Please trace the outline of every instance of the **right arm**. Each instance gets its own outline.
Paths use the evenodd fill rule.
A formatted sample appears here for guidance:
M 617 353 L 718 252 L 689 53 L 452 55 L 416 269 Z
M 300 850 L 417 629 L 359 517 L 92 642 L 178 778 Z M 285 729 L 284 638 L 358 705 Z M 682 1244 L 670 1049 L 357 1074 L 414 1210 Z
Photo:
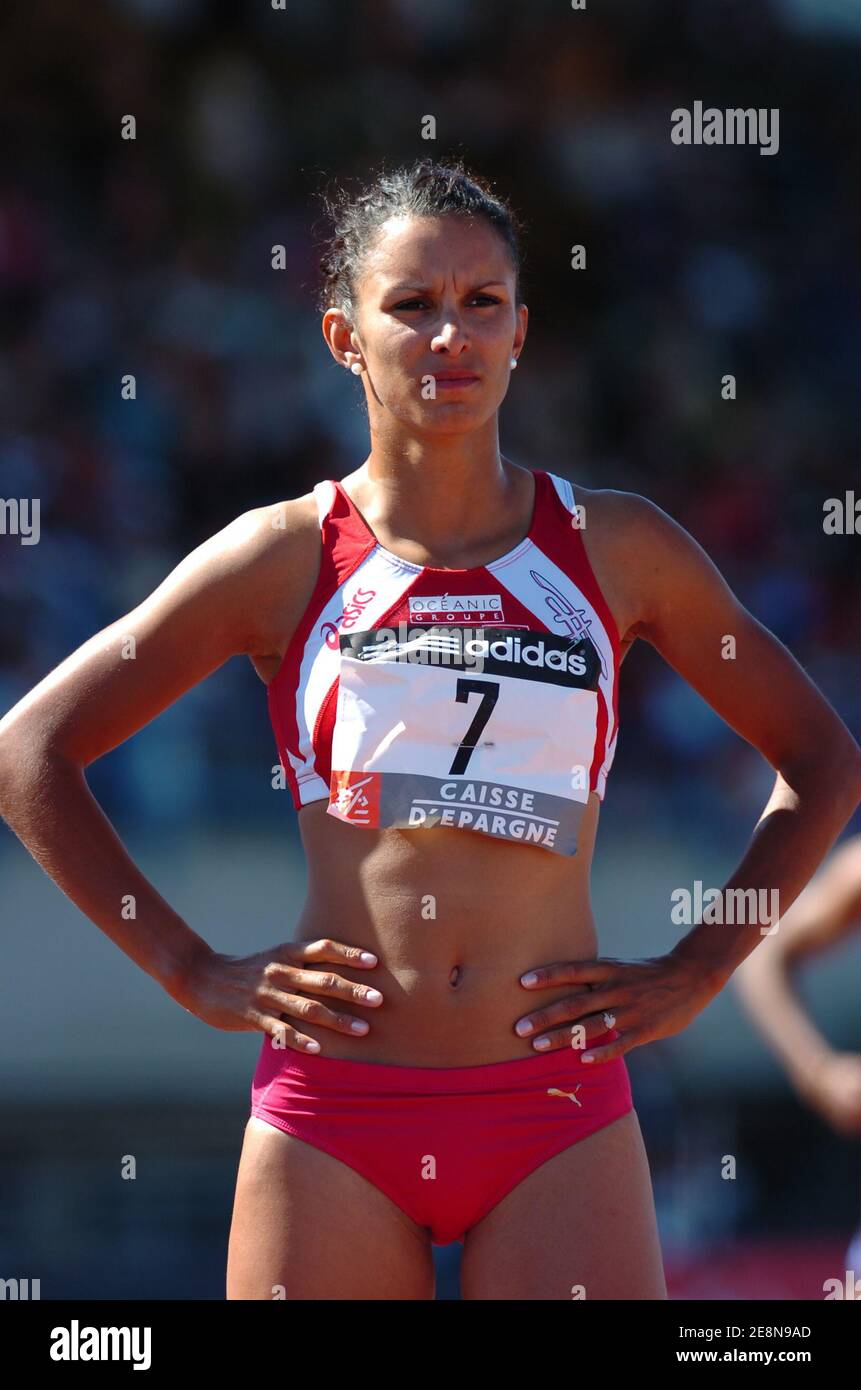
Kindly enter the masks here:
M 284 642 L 285 609 L 302 607 L 306 595 L 311 536 L 301 500 L 248 511 L 190 553 L 139 606 L 92 637 L 30 691 L 0 722 L 0 815 L 58 886 L 109 938 L 180 1003 L 217 1028 L 275 1031 L 281 1011 L 298 1012 L 346 1032 L 351 1018 L 284 991 L 291 984 L 365 1003 L 361 987 L 330 974 L 312 976 L 287 962 L 340 960 L 353 966 L 364 964 L 357 949 L 326 942 L 290 943 L 245 959 L 218 955 L 166 902 L 133 862 L 86 783 L 85 768 L 119 745 L 234 655 L 271 656 Z M 287 1028 L 289 1043 L 305 1037 Z M 134 899 L 134 916 L 123 910 Z
M 840 844 L 781 920 L 778 931 L 768 937 L 734 974 L 734 987 L 756 1027 L 783 1065 L 800 1095 L 839 1129 L 849 1133 L 861 1132 L 861 1057 L 835 1050 L 817 1027 L 795 989 L 794 977 L 804 961 L 832 947 L 861 928 L 861 834 Z

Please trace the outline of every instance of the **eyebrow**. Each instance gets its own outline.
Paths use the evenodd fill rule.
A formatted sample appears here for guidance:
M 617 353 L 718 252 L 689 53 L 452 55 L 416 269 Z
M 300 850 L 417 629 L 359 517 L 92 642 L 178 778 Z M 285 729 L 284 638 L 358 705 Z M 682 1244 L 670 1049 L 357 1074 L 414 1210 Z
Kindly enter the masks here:
M 429 287 L 416 284 L 395 285 L 387 288 L 386 293 L 396 293 L 417 292 L 426 293 L 430 292 Z M 490 280 L 492 281 L 486 281 L 472 287 L 473 291 L 494 286 L 506 287 L 506 282 Z

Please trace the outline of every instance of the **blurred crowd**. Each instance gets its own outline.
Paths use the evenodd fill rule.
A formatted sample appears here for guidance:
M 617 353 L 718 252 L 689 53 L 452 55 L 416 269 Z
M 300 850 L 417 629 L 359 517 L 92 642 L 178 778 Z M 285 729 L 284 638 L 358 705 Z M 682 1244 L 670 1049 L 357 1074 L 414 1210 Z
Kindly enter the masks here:
M 531 315 L 528 342 L 501 413 L 501 448 L 520 464 L 651 497 L 694 534 L 751 612 L 790 647 L 858 738 L 861 734 L 861 535 L 824 533 L 823 504 L 861 485 L 856 424 L 861 347 L 859 27 L 837 3 L 640 0 L 573 11 L 564 1 L 354 0 L 236 6 L 211 0 L 102 0 L 75 8 L 42 0 L 5 18 L 0 72 L 0 498 L 40 498 L 42 532 L 37 546 L 0 533 L 0 713 L 81 642 L 140 601 L 189 550 L 247 508 L 306 492 L 319 479 L 351 473 L 369 451 L 361 386 L 331 360 L 314 306 L 317 257 L 326 229 L 315 193 L 331 174 L 355 187 L 380 164 L 458 153 L 511 199 L 526 225 L 524 289 Z M 92 771 L 106 809 L 155 819 L 270 814 L 269 770 L 275 758 L 263 686 L 243 659 L 229 664 Z M 729 820 L 769 793 L 770 769 L 642 642 L 625 663 L 613 798 Z M 780 150 L 673 145 L 669 113 L 695 102 L 780 110 Z M 586 269 L 571 269 L 572 245 L 586 246 Z M 436 117 L 437 140 L 420 138 L 425 116 Z M 722 399 L 722 377 L 736 377 L 736 400 Z M 286 247 L 286 268 L 272 269 L 271 247 Z M 136 139 L 121 138 L 126 116 L 135 116 Z M 135 377 L 136 399 L 122 399 L 126 376 Z

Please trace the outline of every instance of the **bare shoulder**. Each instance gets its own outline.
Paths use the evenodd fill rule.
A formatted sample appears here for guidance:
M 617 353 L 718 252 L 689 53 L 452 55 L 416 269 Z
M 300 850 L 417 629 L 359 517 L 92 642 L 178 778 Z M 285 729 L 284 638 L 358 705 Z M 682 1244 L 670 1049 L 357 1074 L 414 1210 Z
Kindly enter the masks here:
M 623 656 L 639 634 L 644 617 L 641 567 L 647 558 L 649 548 L 646 539 L 646 519 L 653 504 L 638 494 L 609 488 L 593 489 L 574 484 L 575 500 L 582 510 L 581 534 L 590 563 L 619 630 Z
M 137 732 L 186 692 L 235 656 L 273 652 L 294 615 L 298 616 L 314 585 L 319 564 L 320 539 L 313 497 L 247 510 L 191 550 L 141 602 L 82 644 L 41 681 L 0 722 L 0 743 L 48 747 L 84 768 Z M 131 642 L 133 659 L 127 658 L 125 648 Z
M 319 571 L 321 544 L 317 507 L 313 492 L 301 496 L 250 509 L 238 516 L 185 557 L 168 582 L 168 586 L 181 586 L 189 597 L 196 589 L 207 590 L 214 618 L 242 635 L 239 649 L 256 663 L 256 657 L 269 658 L 283 650 L 313 591 Z
M 707 552 L 684 527 L 654 502 L 637 494 L 609 494 L 600 499 L 597 494 L 586 494 L 587 526 L 583 534 L 589 549 L 589 516 L 593 517 L 599 563 L 608 564 L 617 581 L 632 635 L 643 637 L 737 734 L 755 748 L 788 783 L 836 769 L 829 792 L 847 806 L 846 820 L 857 805 L 861 783 L 861 752 L 845 725 L 789 650 L 744 606 Z
M 687 600 L 691 605 L 721 589 L 729 599 L 728 585 L 707 553 L 686 528 L 650 499 L 637 493 L 611 489 L 577 488 L 574 495 L 585 510 L 584 544 L 602 588 L 606 585 L 620 611 L 619 630 L 632 641 L 638 636 L 650 637 L 650 632 L 666 614 L 668 603 L 675 606 Z
M 232 532 L 238 555 L 253 574 L 251 597 L 254 609 L 254 635 L 247 653 L 263 679 L 268 679 L 268 668 L 278 663 L 310 599 L 318 576 L 321 556 L 321 541 L 317 505 L 313 492 L 256 508 L 239 516 L 228 530 Z
M 311 555 L 319 541 L 319 525 L 316 501 L 312 492 L 299 497 L 280 501 L 251 509 L 237 517 L 220 535 L 224 538 L 225 545 L 232 544 L 242 561 L 262 569 L 268 566 L 273 570 L 281 564 L 297 572 Z

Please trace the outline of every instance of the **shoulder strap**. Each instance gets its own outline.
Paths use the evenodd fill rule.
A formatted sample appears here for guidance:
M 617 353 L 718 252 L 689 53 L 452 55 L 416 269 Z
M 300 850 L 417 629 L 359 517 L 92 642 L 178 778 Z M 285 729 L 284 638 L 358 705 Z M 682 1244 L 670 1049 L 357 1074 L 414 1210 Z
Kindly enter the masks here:
M 553 485 L 560 500 L 567 510 L 573 514 L 575 510 L 575 503 L 573 487 L 570 481 L 558 475 L 548 472 L 547 476 L 551 479 Z
M 324 480 L 319 482 L 314 486 L 313 491 L 317 504 L 318 520 L 321 530 L 333 506 L 336 494 L 336 490 L 333 480 Z

